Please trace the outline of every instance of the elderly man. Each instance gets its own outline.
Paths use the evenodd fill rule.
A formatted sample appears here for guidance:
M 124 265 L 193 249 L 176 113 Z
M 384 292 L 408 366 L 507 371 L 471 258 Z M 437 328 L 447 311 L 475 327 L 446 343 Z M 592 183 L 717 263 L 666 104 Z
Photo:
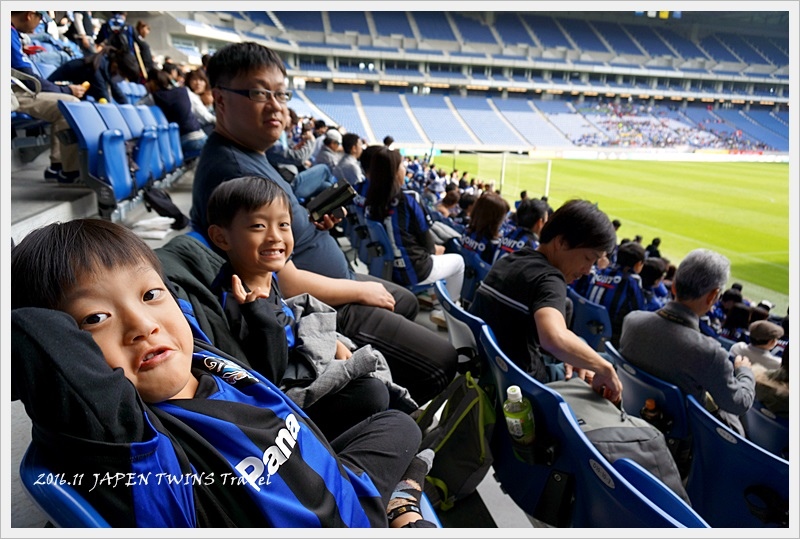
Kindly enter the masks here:
M 292 94 L 286 87 L 286 74 L 283 60 L 274 51 L 252 42 L 229 44 L 217 51 L 209 61 L 208 74 L 215 101 L 216 125 L 201 154 L 194 178 L 191 216 L 193 229 L 207 238 L 208 224 L 206 214 L 208 200 L 215 187 L 224 181 L 241 176 L 255 175 L 276 183 L 286 192 L 291 202 L 292 224 L 295 246 L 292 258 L 280 273 L 280 287 L 287 298 L 306 292 L 337 309 L 337 330 L 350 338 L 359 346 L 370 344 L 383 353 L 389 364 L 395 382 L 408 388 L 413 398 L 422 404 L 445 388 L 456 372 L 457 354 L 452 345 L 428 329 L 414 322 L 419 307 L 416 297 L 401 286 L 363 274 L 354 274 L 336 240 L 327 231 L 337 223 L 331 216 L 325 216 L 323 223 L 313 223 L 288 184 L 267 160 L 266 151 L 279 140 L 284 128 L 284 113 Z
M 755 394 L 755 382 L 749 359 L 738 355 L 732 362 L 728 353 L 717 340 L 700 333 L 699 320 L 714 304 L 729 278 L 730 262 L 726 257 L 707 249 L 698 249 L 689 253 L 678 267 L 673 284 L 674 300 L 656 312 L 636 311 L 627 315 L 623 322 L 619 351 L 628 361 L 653 375 L 676 385 L 685 393 L 693 395 L 701 402 L 707 401 L 707 393 L 714 402 L 708 401 L 707 406 L 713 409 L 719 407 L 719 417 L 741 433 L 744 432 L 739 417 L 751 407 Z

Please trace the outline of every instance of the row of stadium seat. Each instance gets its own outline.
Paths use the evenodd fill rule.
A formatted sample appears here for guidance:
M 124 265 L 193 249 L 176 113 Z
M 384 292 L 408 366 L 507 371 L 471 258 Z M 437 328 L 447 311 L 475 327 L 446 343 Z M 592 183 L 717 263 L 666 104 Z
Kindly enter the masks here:
M 179 178 L 186 170 L 185 158 L 181 148 L 179 131 L 176 123 L 168 121 L 159 107 L 155 106 L 124 104 L 99 104 L 82 101 L 74 103 L 61 101 L 58 106 L 75 136 L 79 149 L 81 180 L 96 193 L 98 201 L 98 212 L 101 217 L 113 220 L 122 219 L 132 209 L 143 202 L 142 191 L 149 185 L 169 185 Z

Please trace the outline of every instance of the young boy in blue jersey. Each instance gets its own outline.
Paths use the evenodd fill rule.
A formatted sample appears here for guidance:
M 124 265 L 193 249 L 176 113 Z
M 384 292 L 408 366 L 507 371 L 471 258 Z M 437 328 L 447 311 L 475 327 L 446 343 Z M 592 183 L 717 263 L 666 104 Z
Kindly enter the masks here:
M 262 177 L 248 176 L 230 180 L 217 186 L 209 199 L 207 215 L 209 225 L 208 236 L 227 259 L 214 284 L 213 290 L 224 310 L 233 336 L 239 340 L 251 366 L 284 390 L 312 419 L 329 439 L 333 439 L 356 423 L 388 408 L 391 400 L 392 407 L 411 412 L 419 408 L 404 389 L 392 383 L 388 365 L 381 354 L 368 345 L 353 352 L 336 332 L 336 311 L 307 294 L 291 299 L 291 309 L 279 289 L 279 273 L 291 256 L 294 244 L 291 226 L 292 216 L 288 197 L 280 187 Z M 285 328 L 289 354 L 277 357 L 267 351 L 271 343 L 264 338 L 264 310 L 269 310 Z
M 12 250 L 12 386 L 14 398 L 20 398 L 33 422 L 32 443 L 42 453 L 52 472 L 62 474 L 113 527 L 306 527 L 433 526 L 420 518 L 419 488 L 429 467 L 429 452 L 415 458 L 421 435 L 410 416 L 393 410 L 376 414 L 329 443 L 308 416 L 270 381 L 203 342 L 193 330 L 162 275 L 159 259 L 141 239 L 123 226 L 97 219 L 82 219 L 48 225 L 29 234 Z M 285 329 L 274 318 L 265 329 L 280 337 Z

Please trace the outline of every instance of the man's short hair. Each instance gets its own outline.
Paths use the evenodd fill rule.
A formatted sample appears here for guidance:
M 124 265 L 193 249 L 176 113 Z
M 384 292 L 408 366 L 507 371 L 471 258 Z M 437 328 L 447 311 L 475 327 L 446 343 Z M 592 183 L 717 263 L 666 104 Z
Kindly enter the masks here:
M 718 288 L 722 289 L 729 278 L 730 270 L 730 262 L 725 256 L 707 249 L 694 249 L 680 263 L 675 274 L 674 283 L 677 300 L 690 300 L 699 298 Z
M 608 253 L 612 252 L 616 244 L 616 236 L 610 220 L 595 204 L 587 200 L 573 199 L 565 203 L 554 212 L 542 229 L 540 236 L 541 243 L 547 243 L 560 235 L 565 240 L 570 249 L 587 248 Z
M 207 70 L 211 88 L 229 83 L 233 79 L 242 74 L 247 74 L 259 69 L 276 67 L 286 78 L 286 69 L 283 61 L 275 51 L 254 42 L 230 43 L 216 51 L 209 60 Z
M 341 143 L 345 154 L 350 154 L 351 150 L 357 145 L 360 144 L 360 138 L 358 134 L 352 133 L 348 133 L 344 135 L 343 134 Z
M 617 250 L 617 265 L 622 268 L 631 268 L 636 264 L 645 260 L 645 250 L 639 243 L 633 242 L 629 242 L 622 245 L 620 245 Z
M 533 227 L 536 222 L 546 217 L 548 209 L 547 204 L 539 199 L 523 198 L 515 212 L 516 225 L 526 229 Z

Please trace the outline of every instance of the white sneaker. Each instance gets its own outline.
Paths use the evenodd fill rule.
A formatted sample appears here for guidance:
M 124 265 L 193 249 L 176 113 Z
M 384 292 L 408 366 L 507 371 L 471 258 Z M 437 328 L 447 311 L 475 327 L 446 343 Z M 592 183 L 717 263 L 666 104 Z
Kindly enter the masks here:
M 438 327 L 442 329 L 447 329 L 447 322 L 442 310 L 440 309 L 435 309 L 431 311 L 430 320 Z

